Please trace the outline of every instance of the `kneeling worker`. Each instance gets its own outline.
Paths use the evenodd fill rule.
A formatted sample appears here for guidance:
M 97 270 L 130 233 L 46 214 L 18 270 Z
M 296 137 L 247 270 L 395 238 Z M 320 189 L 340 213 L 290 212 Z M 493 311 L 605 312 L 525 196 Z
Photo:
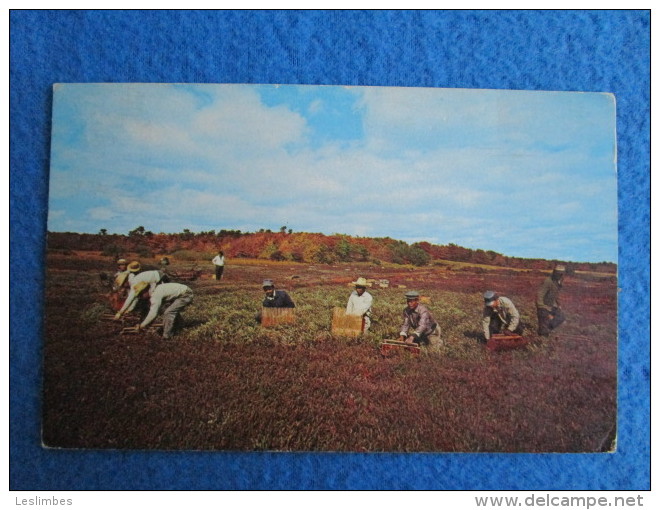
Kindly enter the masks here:
M 351 294 L 345 311 L 346 315 L 362 316 L 363 320 L 363 330 L 364 332 L 368 331 L 371 323 L 370 318 L 373 299 L 372 295 L 366 291 L 367 282 L 365 278 L 359 277 L 355 283 L 354 281 L 355 289 Z
M 436 349 L 441 345 L 440 328 L 430 312 L 425 305 L 420 304 L 420 294 L 416 291 L 410 291 L 405 294 L 407 305 L 403 312 L 403 322 L 400 333 L 401 341 L 411 344 L 424 344 Z
M 510 335 L 517 335 L 521 334 L 520 321 L 520 316 L 518 311 L 511 300 L 503 296 L 499 296 L 495 291 L 486 291 L 484 294 L 484 304 L 482 324 L 484 335 L 486 342 L 490 339 L 492 334 L 499 333 Z
M 265 293 L 265 297 L 262 304 L 265 308 L 296 308 L 294 303 L 286 291 L 282 290 L 275 290 L 274 281 L 267 279 L 263 281 L 262 287 Z
M 164 283 L 157 286 L 153 291 L 149 290 L 150 285 L 146 282 L 140 282 L 135 287 L 136 294 L 140 295 L 146 292 L 146 297 L 150 297 L 150 308 L 148 313 L 144 320 L 138 326 L 138 330 L 146 328 L 157 316 L 161 306 L 167 306 L 163 313 L 163 338 L 167 339 L 171 338 L 175 321 L 181 311 L 193 302 L 193 292 L 188 286 L 178 283 Z

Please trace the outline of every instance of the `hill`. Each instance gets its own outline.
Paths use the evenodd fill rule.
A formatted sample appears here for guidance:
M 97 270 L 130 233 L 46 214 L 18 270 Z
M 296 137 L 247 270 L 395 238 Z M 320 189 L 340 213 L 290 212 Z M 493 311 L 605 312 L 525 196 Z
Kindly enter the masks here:
M 146 256 L 186 254 L 184 252 L 206 252 L 209 256 L 221 249 L 228 258 L 255 258 L 267 260 L 328 264 L 340 262 L 370 262 L 376 265 L 384 262 L 422 266 L 441 261 L 461 262 L 518 269 L 549 270 L 558 262 L 567 264 L 570 271 L 589 271 L 616 274 L 616 264 L 609 262 L 578 262 L 512 257 L 492 251 L 465 248 L 454 244 L 440 245 L 423 242 L 410 244 L 387 237 L 381 238 L 357 237 L 339 234 L 329 235 L 317 233 L 294 233 L 283 228 L 279 232 L 263 231 L 252 233 L 244 233 L 238 230 L 224 230 L 195 233 L 185 230 L 181 233 L 153 233 L 140 226 L 125 235 L 104 233 L 94 234 L 63 232 L 48 232 L 48 250 L 81 250 L 100 251 L 109 256 L 118 256 L 131 252 Z

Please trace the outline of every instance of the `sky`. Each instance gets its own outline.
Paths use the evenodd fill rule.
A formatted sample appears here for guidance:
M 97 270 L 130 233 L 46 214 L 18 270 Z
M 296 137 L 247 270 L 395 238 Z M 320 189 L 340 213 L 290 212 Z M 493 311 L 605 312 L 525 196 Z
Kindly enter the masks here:
M 611 94 L 593 93 L 421 88 L 263 85 L 153 84 L 56 84 L 54 88 L 48 228 L 49 232 L 127 233 L 140 225 L 154 233 L 195 232 L 226 229 L 248 232 L 285 227 L 296 232 L 336 233 L 367 237 L 389 237 L 410 243 L 421 241 L 495 251 L 510 256 L 582 262 L 617 261 L 617 216 L 615 98 Z

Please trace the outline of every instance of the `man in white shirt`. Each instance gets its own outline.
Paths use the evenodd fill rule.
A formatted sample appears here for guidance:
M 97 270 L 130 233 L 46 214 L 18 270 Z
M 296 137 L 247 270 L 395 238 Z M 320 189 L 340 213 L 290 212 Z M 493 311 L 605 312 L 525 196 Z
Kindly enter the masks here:
M 152 292 L 158 284 L 167 282 L 169 279 L 164 272 L 156 270 L 146 271 L 133 276 L 130 280 L 131 287 L 127 297 L 122 307 L 115 315 L 115 320 L 119 320 L 124 313 L 130 313 L 135 307 L 138 301 L 138 294 L 134 291 L 138 284 L 143 283 L 148 284 Z
M 223 251 L 219 251 L 217 255 L 212 259 L 212 263 L 214 264 L 215 268 L 215 279 L 218 280 L 222 279 L 224 268 L 225 260 Z
M 365 278 L 361 277 L 354 282 L 355 288 L 349 298 L 345 314 L 363 317 L 363 331 L 366 332 L 370 326 L 371 307 L 373 302 L 373 298 L 371 294 L 366 291 L 367 282 Z
M 193 292 L 188 286 L 177 283 L 165 283 L 158 285 L 152 292 L 149 288 L 149 284 L 143 282 L 137 285 L 136 292 L 139 294 L 144 292 L 150 298 L 150 308 L 148 313 L 144 320 L 137 326 L 138 330 L 146 328 L 156 317 L 159 311 L 162 306 L 167 306 L 163 313 L 163 338 L 167 339 L 171 338 L 174 325 L 176 319 L 183 309 L 190 305 L 193 301 Z

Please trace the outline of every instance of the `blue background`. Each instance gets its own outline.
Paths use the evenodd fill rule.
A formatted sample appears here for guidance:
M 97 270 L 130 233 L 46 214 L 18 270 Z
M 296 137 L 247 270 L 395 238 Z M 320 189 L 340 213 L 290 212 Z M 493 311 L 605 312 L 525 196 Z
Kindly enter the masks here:
M 10 489 L 32 490 L 123 489 L 600 489 L 641 490 L 650 488 L 650 11 L 47 11 L 11 11 L 10 16 L 10 424 Z M 47 213 L 52 87 L 55 82 L 163 82 L 363 85 L 613 92 L 617 99 L 620 297 L 619 414 L 618 451 L 614 454 L 300 454 L 256 453 L 86 451 L 45 450 L 40 447 L 40 412 L 44 262 Z

